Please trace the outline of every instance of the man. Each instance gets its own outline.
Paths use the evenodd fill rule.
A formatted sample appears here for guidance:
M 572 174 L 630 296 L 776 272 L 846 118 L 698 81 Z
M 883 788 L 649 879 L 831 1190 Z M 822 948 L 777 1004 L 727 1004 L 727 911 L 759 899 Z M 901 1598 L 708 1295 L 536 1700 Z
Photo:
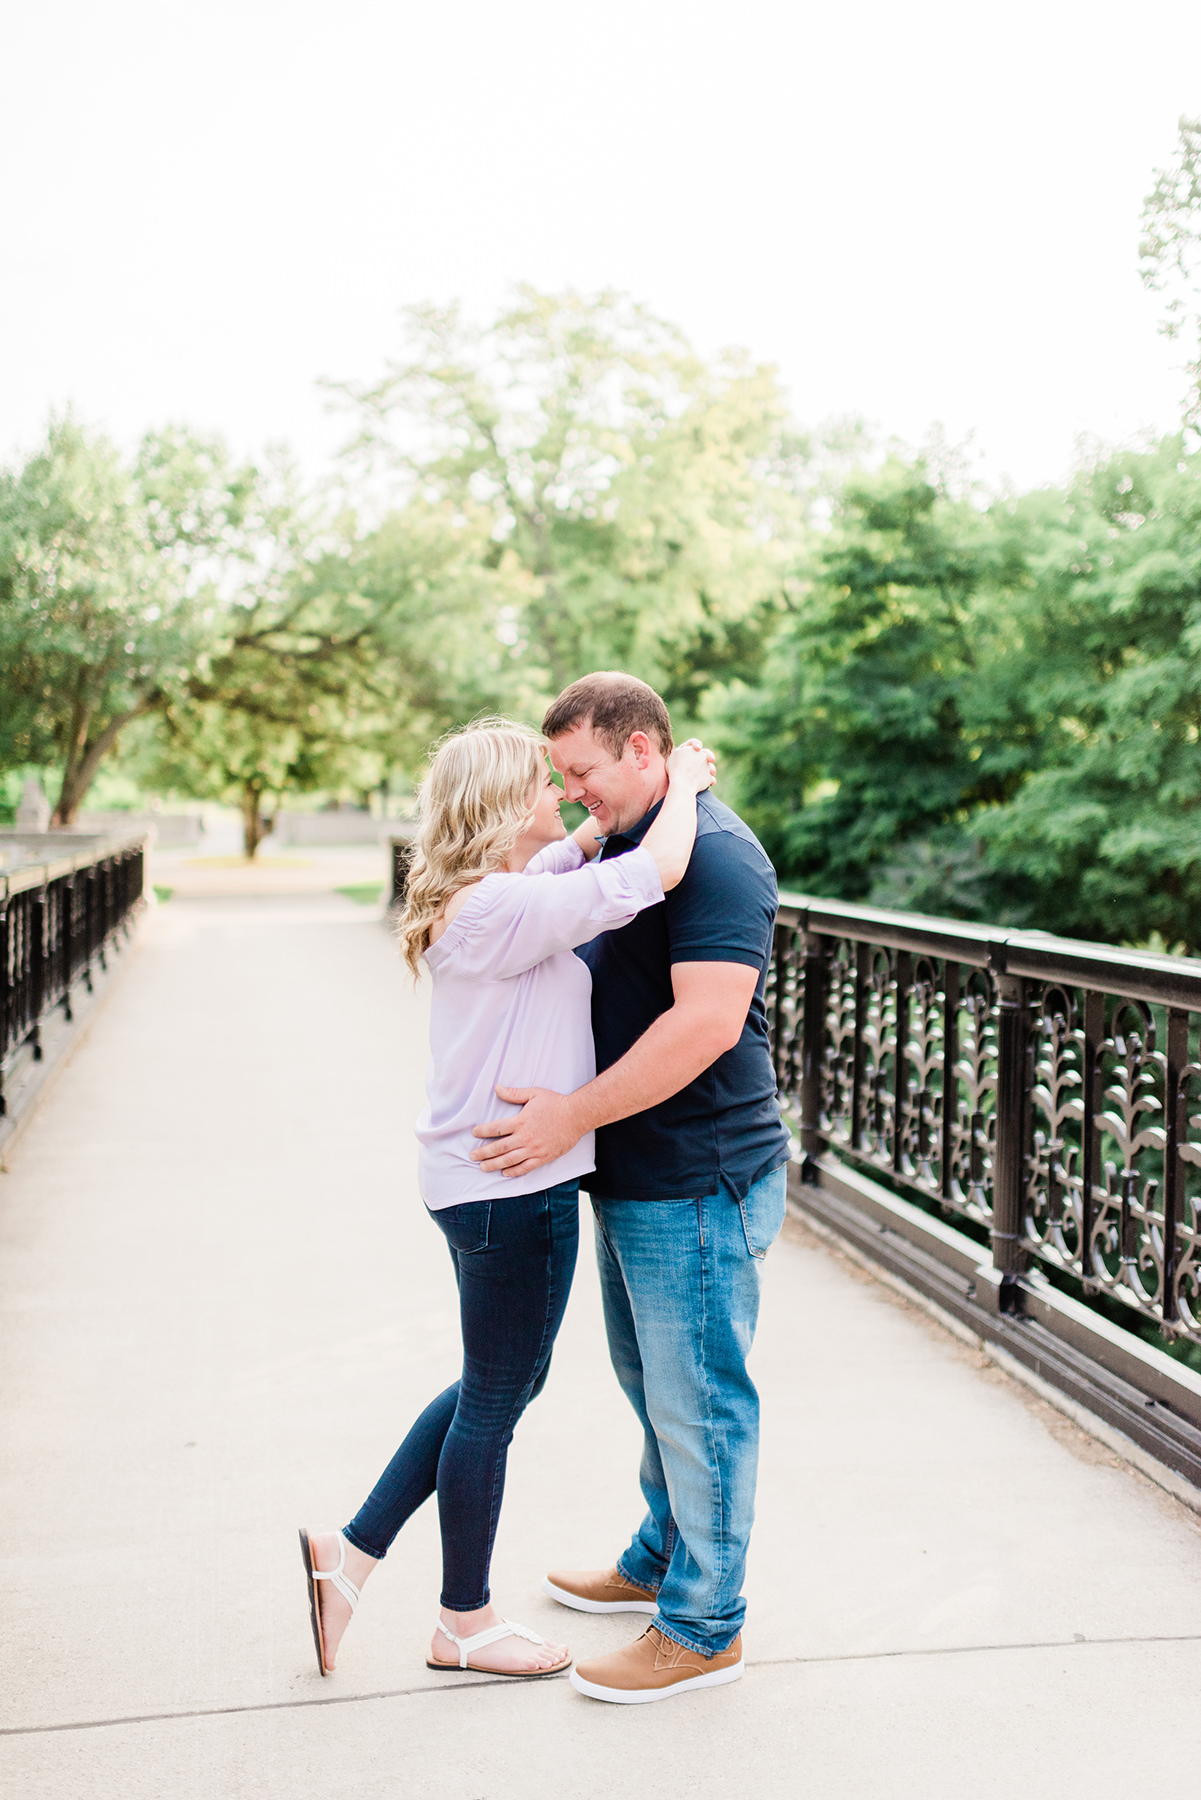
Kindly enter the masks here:
M 581 1182 L 592 1193 L 607 1335 L 616 1374 L 646 1434 L 640 1477 L 648 1514 L 612 1570 L 550 1573 L 544 1586 L 554 1598 L 581 1611 L 656 1614 L 636 1643 L 578 1666 L 570 1677 L 578 1690 L 599 1699 L 632 1704 L 737 1679 L 742 1672 L 743 1576 L 753 1513 L 758 1443 L 758 1396 L 745 1366 L 757 1319 L 761 1262 L 782 1225 L 789 1141 L 779 1114 L 763 996 L 777 901 L 774 871 L 754 835 L 730 809 L 702 793 L 694 852 L 685 878 L 664 902 L 579 950 L 592 969 L 597 1078 L 571 1094 L 498 1088 L 502 1100 L 523 1105 L 518 1115 L 476 1127 L 490 1142 L 474 1154 L 487 1168 L 522 1174 L 565 1153 L 585 1132 L 596 1128 L 596 1171 Z M 569 800 L 582 802 L 604 833 L 603 857 L 624 854 L 642 840 L 665 794 L 672 739 L 668 708 L 648 685 L 617 672 L 591 674 L 564 691 L 548 710 L 543 727 Z

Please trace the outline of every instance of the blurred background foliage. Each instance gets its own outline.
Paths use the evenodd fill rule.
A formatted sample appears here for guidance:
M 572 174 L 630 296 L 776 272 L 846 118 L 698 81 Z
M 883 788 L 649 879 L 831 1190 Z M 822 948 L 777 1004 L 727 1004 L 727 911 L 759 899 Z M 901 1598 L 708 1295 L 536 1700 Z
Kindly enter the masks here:
M 57 418 L 25 464 L 0 475 L 0 806 L 27 770 L 47 775 L 59 825 L 72 822 L 102 767 L 138 793 L 218 799 L 240 806 L 250 855 L 273 808 L 303 793 L 358 801 L 410 792 L 432 739 L 480 712 L 501 710 L 535 722 L 560 687 L 593 667 L 624 667 L 663 692 L 681 734 L 700 728 L 722 751 L 722 791 L 759 832 L 785 884 L 818 894 L 1118 941 L 1201 948 L 1201 123 L 1182 120 L 1177 164 L 1157 174 L 1143 214 L 1141 277 L 1164 294 L 1163 330 L 1186 345 L 1181 432 L 1160 442 L 1093 453 L 1064 486 L 1001 496 L 975 490 L 954 452 L 876 447 L 852 420 L 807 435 L 793 425 L 773 370 L 736 353 L 701 359 L 678 330 L 619 295 L 517 293 L 512 308 L 481 329 L 450 308 L 411 308 L 402 355 L 372 384 L 332 388 L 348 419 L 348 450 L 334 479 L 307 488 L 281 452 L 239 463 L 220 442 L 178 428 L 149 436 L 131 459 L 71 417 Z
M 1141 452 L 1119 452 L 1084 468 L 1070 486 L 979 506 L 950 495 L 918 458 L 846 482 L 829 531 L 813 552 L 808 592 L 770 638 L 757 682 L 727 684 L 709 697 L 709 725 L 734 775 L 742 807 L 787 881 L 819 894 L 1095 938 L 1201 947 L 1201 457 L 1177 437 Z

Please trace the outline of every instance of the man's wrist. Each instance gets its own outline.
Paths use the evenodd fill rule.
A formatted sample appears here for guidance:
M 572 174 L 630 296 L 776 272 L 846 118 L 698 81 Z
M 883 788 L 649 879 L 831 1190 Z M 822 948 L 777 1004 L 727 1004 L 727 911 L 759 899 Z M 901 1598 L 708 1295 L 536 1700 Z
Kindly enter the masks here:
M 591 1083 L 565 1096 L 567 1117 L 577 1141 L 602 1123 L 593 1090 L 595 1083 Z

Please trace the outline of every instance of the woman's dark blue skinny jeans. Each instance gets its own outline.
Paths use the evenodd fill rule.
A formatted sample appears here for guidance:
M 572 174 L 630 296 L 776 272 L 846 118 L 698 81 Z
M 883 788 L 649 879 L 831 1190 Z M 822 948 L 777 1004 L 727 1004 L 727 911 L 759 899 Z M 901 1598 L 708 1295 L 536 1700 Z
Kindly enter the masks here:
M 471 1612 L 489 1604 L 489 1566 L 503 1493 L 508 1444 L 524 1408 L 546 1383 L 554 1341 L 568 1300 L 578 1249 L 578 1183 L 573 1181 L 539 1192 L 459 1205 L 430 1213 L 448 1240 L 459 1289 L 463 1347 L 463 1374 L 422 1412 L 360 1511 L 344 1530 L 345 1538 L 369 1556 L 381 1559 L 408 1518 L 436 1490 L 443 1551 L 442 1607 L 454 1612 Z

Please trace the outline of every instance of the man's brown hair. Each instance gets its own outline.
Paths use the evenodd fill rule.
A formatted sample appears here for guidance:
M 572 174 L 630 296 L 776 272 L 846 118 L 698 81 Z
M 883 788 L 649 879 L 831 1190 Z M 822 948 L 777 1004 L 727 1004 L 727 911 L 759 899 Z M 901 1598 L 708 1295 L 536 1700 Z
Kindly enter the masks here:
M 542 726 L 544 736 L 552 740 L 581 725 L 588 725 L 615 758 L 620 759 L 632 733 L 642 731 L 657 745 L 665 757 L 673 750 L 670 716 L 663 700 L 649 685 L 620 671 L 598 671 L 586 676 L 568 686 L 548 708 Z

